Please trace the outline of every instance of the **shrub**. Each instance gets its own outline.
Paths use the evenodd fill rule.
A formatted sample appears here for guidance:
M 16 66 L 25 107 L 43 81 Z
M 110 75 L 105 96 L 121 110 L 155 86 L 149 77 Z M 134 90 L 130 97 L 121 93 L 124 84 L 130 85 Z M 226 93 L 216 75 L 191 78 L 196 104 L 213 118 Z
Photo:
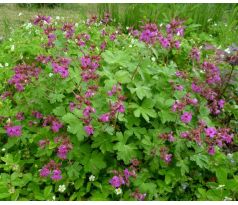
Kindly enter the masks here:
M 194 25 L 175 18 L 167 23 L 166 27 L 158 27 L 154 24 L 145 24 L 140 31 L 130 28 L 128 35 L 123 33 L 117 28 L 110 26 L 110 14 L 106 14 L 100 21 L 95 16 L 84 22 L 66 22 L 62 19 L 54 19 L 44 16 L 39 16 L 32 21 L 15 30 L 10 39 L 1 44 L 2 51 L 0 61 L 2 66 L 0 78 L 1 104 L 0 116 L 1 148 L 0 199 L 15 200 L 230 200 L 238 200 L 237 192 L 238 180 L 236 176 L 238 164 L 236 131 L 237 121 L 237 103 L 234 98 L 237 87 L 235 77 L 237 70 L 237 55 L 233 46 L 228 53 L 212 45 L 200 46 L 204 42 L 193 31 Z M 215 43 L 208 35 L 203 38 L 209 43 Z

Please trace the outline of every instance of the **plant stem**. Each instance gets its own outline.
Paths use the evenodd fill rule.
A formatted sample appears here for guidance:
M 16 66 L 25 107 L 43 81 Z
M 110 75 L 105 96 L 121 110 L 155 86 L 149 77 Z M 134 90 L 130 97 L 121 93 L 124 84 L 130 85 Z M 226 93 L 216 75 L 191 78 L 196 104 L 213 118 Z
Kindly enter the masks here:
M 224 88 L 223 89 L 221 93 L 221 95 L 225 95 L 224 94 L 229 84 L 232 74 L 234 70 L 235 66 L 232 66 L 231 72 L 229 73 L 228 80 L 227 80 Z

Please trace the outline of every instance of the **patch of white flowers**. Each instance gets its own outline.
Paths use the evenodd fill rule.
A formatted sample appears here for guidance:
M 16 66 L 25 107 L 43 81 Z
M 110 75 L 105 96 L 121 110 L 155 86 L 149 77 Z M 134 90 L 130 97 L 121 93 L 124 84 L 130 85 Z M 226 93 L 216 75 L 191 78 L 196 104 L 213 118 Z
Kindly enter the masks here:
M 95 181 L 95 176 L 93 175 L 92 174 L 89 178 L 90 183 L 91 182 Z
M 116 196 L 117 195 L 123 194 L 122 193 L 122 189 L 120 188 L 119 188 L 115 189 Z
M 58 191 L 62 193 L 66 190 L 66 186 L 63 184 L 64 185 L 59 185 Z

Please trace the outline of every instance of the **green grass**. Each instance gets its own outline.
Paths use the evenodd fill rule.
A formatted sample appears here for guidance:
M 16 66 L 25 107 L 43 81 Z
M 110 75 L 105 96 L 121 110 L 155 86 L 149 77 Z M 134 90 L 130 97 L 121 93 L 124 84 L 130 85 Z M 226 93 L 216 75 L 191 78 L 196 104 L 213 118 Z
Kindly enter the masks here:
M 200 25 L 198 32 L 212 32 L 218 39 L 224 43 L 229 43 L 234 42 L 238 43 L 236 35 L 234 35 L 234 31 L 237 31 L 238 23 L 238 4 L 171 4 L 58 4 L 55 6 L 41 5 L 40 7 L 35 4 L 0 4 L 0 36 L 8 37 L 10 35 L 11 29 L 16 27 L 27 21 L 37 14 L 49 15 L 54 17 L 57 16 L 63 16 L 68 20 L 72 20 L 76 21 L 79 19 L 85 19 L 85 17 L 95 14 L 102 17 L 106 11 L 112 13 L 112 18 L 115 19 L 114 24 L 119 25 L 126 31 L 126 27 L 133 26 L 137 28 L 141 25 L 143 21 L 146 22 L 150 21 L 159 24 L 168 22 L 171 18 L 178 17 L 189 20 L 189 21 Z M 218 24 L 217 29 L 210 28 L 213 24 Z M 22 13 L 21 17 L 18 13 Z

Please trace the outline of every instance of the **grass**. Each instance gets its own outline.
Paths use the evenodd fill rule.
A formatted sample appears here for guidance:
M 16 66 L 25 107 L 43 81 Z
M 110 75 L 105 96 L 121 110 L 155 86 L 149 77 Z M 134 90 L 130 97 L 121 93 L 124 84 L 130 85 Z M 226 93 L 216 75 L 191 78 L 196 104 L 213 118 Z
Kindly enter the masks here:
M 12 28 L 16 27 L 31 19 L 36 15 L 40 14 L 45 15 L 49 15 L 54 17 L 57 16 L 63 16 L 68 19 L 74 20 L 83 19 L 90 14 L 96 13 L 97 9 L 95 4 L 60 4 L 60 5 L 53 8 L 46 7 L 42 7 L 38 8 L 35 5 L 31 6 L 28 4 L 23 5 L 25 6 L 14 4 L 0 4 L 0 36 L 8 37 L 10 33 L 11 28 Z M 22 14 L 19 16 L 20 12 Z
M 0 36 L 9 37 L 11 29 L 16 27 L 27 21 L 37 14 L 41 14 L 53 16 L 63 16 L 67 19 L 76 21 L 79 19 L 85 19 L 85 17 L 95 14 L 101 16 L 106 12 L 110 12 L 115 20 L 115 25 L 121 25 L 126 32 L 126 27 L 130 26 L 139 27 L 143 21 L 149 21 L 157 23 L 157 24 L 164 23 L 177 16 L 184 19 L 189 19 L 196 24 L 200 24 L 199 31 L 209 32 L 210 34 L 211 24 L 218 23 L 224 23 L 219 25 L 219 29 L 216 33 L 217 40 L 227 43 L 234 42 L 238 43 L 237 38 L 234 32 L 238 25 L 238 4 L 178 4 L 172 3 L 174 4 L 58 4 L 52 8 L 48 6 L 44 5 L 38 8 L 35 4 L 0 4 Z M 224 24 L 228 25 L 225 27 L 222 25 Z M 22 15 L 19 16 L 20 12 Z

